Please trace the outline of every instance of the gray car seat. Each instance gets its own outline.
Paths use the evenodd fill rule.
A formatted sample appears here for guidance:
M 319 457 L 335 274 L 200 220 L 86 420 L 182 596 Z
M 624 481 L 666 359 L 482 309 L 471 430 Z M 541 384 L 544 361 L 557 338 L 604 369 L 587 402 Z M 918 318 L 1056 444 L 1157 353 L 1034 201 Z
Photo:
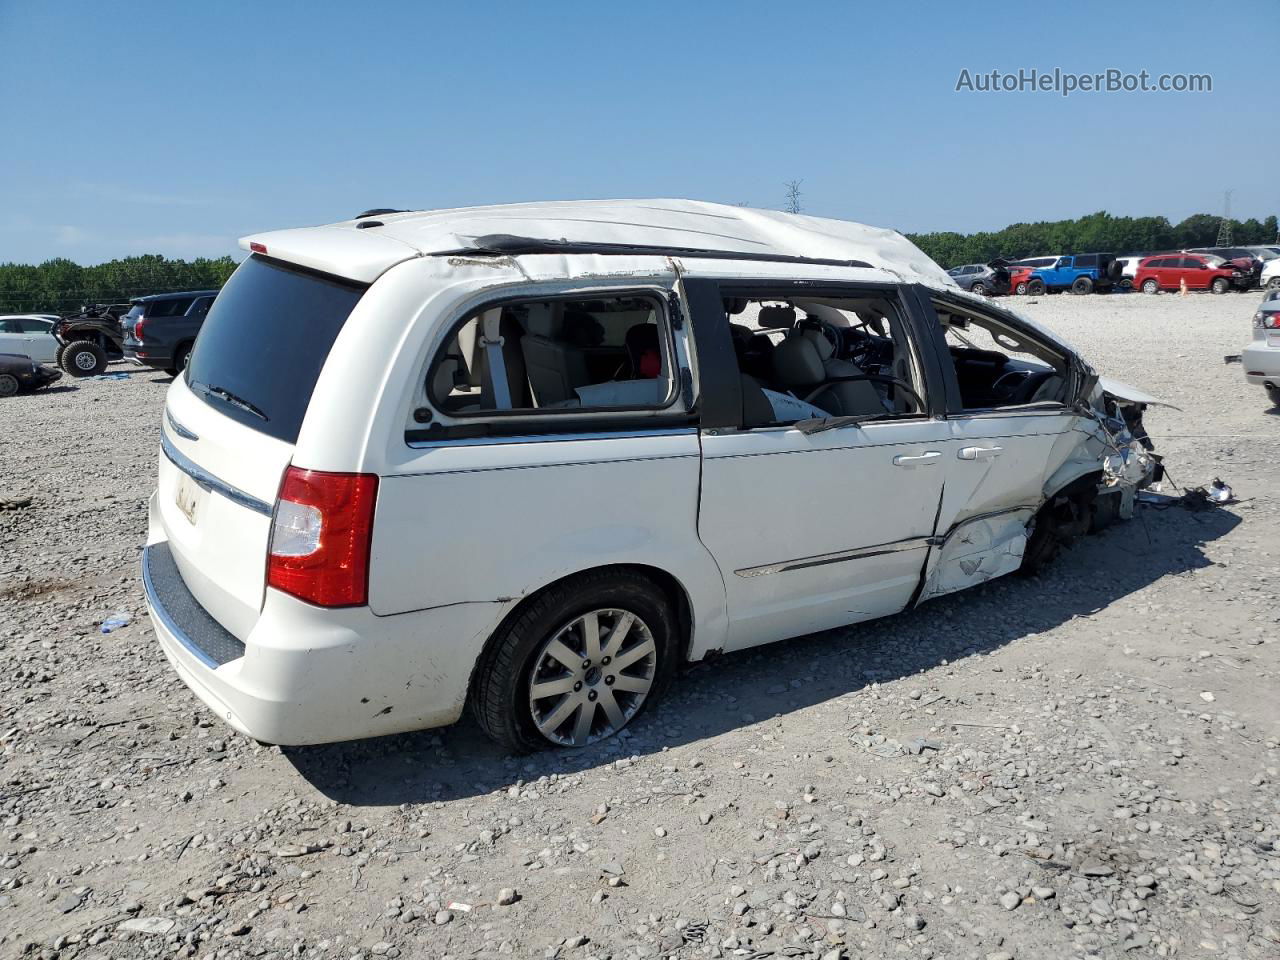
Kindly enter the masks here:
M 886 413 L 885 407 L 871 381 L 828 381 L 829 377 L 817 347 L 807 336 L 791 336 L 777 345 L 773 353 L 774 372 L 777 381 L 799 398 L 807 401 L 834 416 L 851 416 Z M 848 367 L 857 372 L 843 373 L 838 376 L 857 376 L 862 372 L 854 364 L 848 363 Z
M 558 303 L 535 303 L 530 306 L 526 324 L 526 331 L 520 343 L 529 382 L 538 406 L 546 406 L 575 398 L 574 388 L 588 383 L 588 373 L 584 351 L 567 334 L 564 306 Z

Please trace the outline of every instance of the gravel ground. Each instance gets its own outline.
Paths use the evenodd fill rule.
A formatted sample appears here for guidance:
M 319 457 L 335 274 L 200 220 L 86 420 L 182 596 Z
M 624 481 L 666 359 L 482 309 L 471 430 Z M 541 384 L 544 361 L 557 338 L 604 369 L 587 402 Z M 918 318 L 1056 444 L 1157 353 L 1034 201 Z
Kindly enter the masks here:
M 466 722 L 445 730 L 321 748 L 266 748 L 225 729 L 170 672 L 144 614 L 137 566 L 167 377 L 116 366 L 128 379 L 81 382 L 4 402 L 0 436 L 0 559 L 0 956 L 68 957 L 774 957 L 855 958 L 1277 957 L 1280 953 L 1280 831 L 1277 675 L 1278 414 L 1223 356 L 1240 351 L 1257 296 L 1047 297 L 1022 309 L 1072 339 L 1098 367 L 1183 407 L 1149 412 L 1148 425 L 1178 485 L 1228 480 L 1241 502 L 1209 510 L 1153 509 L 1067 551 L 1042 578 L 1001 580 L 877 623 L 789 642 L 691 668 L 628 737 L 578 752 L 506 757 Z M 120 610 L 132 622 L 104 636 L 98 624 Z

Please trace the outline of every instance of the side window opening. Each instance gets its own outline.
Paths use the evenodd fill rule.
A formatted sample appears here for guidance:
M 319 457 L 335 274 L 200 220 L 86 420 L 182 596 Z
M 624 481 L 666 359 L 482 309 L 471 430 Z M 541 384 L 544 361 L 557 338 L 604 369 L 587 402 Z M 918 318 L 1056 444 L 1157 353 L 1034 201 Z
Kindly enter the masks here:
M 943 301 L 934 301 L 934 308 L 942 325 L 949 354 L 953 363 L 964 410 L 989 409 L 1048 402 L 1064 402 L 1069 383 L 1068 367 L 1065 355 L 992 318 L 965 311 Z
M 742 383 L 745 425 L 750 427 L 784 425 L 805 421 L 850 417 L 868 421 L 922 415 L 924 390 L 918 360 L 895 299 L 875 290 L 865 294 L 836 298 L 788 296 L 780 299 L 728 298 L 724 303 Z
M 482 307 L 459 322 L 434 356 L 425 379 L 431 405 L 451 417 L 481 417 L 494 414 L 534 414 L 611 409 L 657 410 L 671 405 L 676 393 L 673 355 L 665 305 L 652 295 L 526 300 Z

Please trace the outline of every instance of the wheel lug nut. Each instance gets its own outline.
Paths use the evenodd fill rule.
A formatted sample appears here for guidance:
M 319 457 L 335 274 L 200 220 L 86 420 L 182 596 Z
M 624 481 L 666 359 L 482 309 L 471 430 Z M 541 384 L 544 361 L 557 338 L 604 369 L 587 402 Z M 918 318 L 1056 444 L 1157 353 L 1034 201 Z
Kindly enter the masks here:
M 588 697 L 589 701 L 596 701 L 598 695 L 594 690 L 589 692 Z
M 615 679 L 613 675 L 609 675 L 604 678 L 604 682 L 608 685 L 612 685 Z
M 590 669 L 592 665 L 591 661 L 588 659 L 583 661 L 582 668 L 584 670 Z
M 602 665 L 607 665 L 611 663 L 611 656 L 605 656 L 602 660 Z
M 575 683 L 573 688 L 574 692 L 580 691 L 582 687 L 582 683 L 579 681 Z

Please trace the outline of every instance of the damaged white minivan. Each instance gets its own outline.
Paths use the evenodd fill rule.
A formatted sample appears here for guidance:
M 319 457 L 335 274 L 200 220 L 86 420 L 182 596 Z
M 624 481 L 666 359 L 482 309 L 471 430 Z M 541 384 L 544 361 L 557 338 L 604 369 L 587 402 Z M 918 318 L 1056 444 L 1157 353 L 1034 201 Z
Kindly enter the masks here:
M 372 211 L 349 222 L 247 237 L 248 256 L 215 300 L 184 373 L 169 389 L 142 573 L 155 630 L 178 675 L 230 726 L 262 741 L 289 745 L 337 741 L 452 724 L 469 702 L 483 730 L 513 750 L 583 746 L 617 733 L 658 697 L 680 663 L 886 615 L 1046 560 L 1061 542 L 1133 513 L 1136 491 L 1162 474 L 1141 421 L 1150 396 L 1103 380 L 1059 337 L 960 289 L 900 234 L 846 222 L 686 201 L 564 202 L 426 212 Z

